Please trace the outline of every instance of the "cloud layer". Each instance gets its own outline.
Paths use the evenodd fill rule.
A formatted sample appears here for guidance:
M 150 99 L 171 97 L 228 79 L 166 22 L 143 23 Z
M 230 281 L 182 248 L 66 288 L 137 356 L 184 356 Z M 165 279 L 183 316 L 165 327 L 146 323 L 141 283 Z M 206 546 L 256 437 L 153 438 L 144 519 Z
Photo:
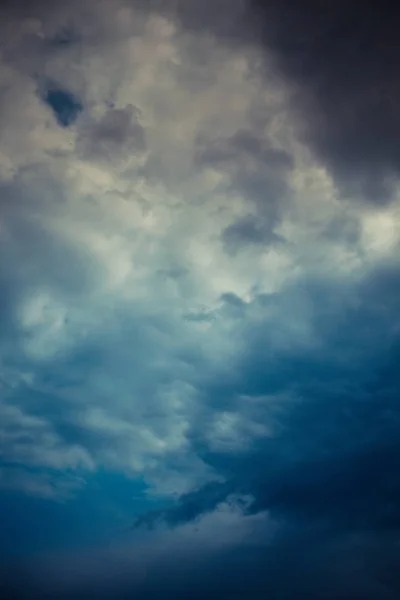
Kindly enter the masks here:
M 143 483 L 145 504 L 137 515 L 124 507 L 123 522 L 136 527 L 130 543 L 118 542 L 108 570 L 111 550 L 77 550 L 41 567 L 40 587 L 52 571 L 51 593 L 61 595 L 64 568 L 76 595 L 100 597 L 102 569 L 108 572 L 112 582 L 103 594 L 124 598 L 134 590 L 138 597 L 234 597 L 387 599 L 397 597 L 399 424 L 397 360 L 399 355 L 399 206 L 395 60 L 393 14 L 382 3 L 383 32 L 377 32 L 373 9 L 318 8 L 314 2 L 282 3 L 154 3 L 86 0 L 82 3 L 5 3 L 1 22 L 0 253 L 0 486 L 4 494 L 24 494 L 36 501 L 74 503 L 103 472 Z M 83 555 L 89 564 L 80 576 L 77 563 Z M 136 567 L 141 574 L 136 581 L 129 576 Z

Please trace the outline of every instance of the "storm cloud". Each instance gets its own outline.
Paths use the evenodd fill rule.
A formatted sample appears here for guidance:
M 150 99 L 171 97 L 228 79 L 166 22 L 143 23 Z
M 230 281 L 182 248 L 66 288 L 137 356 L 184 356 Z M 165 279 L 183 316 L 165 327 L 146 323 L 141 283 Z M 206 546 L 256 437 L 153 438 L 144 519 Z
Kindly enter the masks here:
M 399 596 L 399 353 L 400 265 L 399 261 L 397 15 L 387 2 L 360 10 L 354 3 L 228 1 L 35 2 L 2 3 L 0 71 L 0 517 L 5 525 L 0 547 L 2 595 L 25 598 L 279 598 L 391 600 Z

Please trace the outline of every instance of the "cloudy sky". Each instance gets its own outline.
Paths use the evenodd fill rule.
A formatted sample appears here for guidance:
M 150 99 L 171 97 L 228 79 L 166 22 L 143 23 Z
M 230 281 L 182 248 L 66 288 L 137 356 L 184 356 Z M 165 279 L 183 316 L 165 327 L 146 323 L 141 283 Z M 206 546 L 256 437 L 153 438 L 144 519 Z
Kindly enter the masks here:
M 108 599 L 393 600 L 400 596 L 400 435 L 399 378 L 395 368 L 400 359 L 400 148 L 399 19 L 386 0 L 368 5 L 312 0 L 68 0 L 2 0 L 0 20 L 0 588 L 5 598 L 80 600 Z

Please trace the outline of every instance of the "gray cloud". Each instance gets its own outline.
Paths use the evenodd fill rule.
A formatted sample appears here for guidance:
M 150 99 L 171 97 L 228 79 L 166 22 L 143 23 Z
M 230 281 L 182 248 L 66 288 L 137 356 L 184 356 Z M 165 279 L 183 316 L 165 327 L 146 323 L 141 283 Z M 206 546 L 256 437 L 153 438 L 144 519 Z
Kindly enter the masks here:
M 283 209 L 285 199 L 288 195 L 287 180 L 288 175 L 293 167 L 293 158 L 284 150 L 272 147 L 270 142 L 254 130 L 239 130 L 230 137 L 209 140 L 200 138 L 196 149 L 195 161 L 198 166 L 205 167 L 219 168 L 229 176 L 228 185 L 232 191 L 242 190 L 247 200 L 254 202 L 262 216 L 270 220 L 278 219 L 279 211 Z
M 222 238 L 228 249 L 234 250 L 242 245 L 247 246 L 252 244 L 266 246 L 264 245 L 272 244 L 283 241 L 281 237 L 273 232 L 271 224 L 262 220 L 262 218 L 253 217 L 249 216 L 241 219 L 237 222 L 225 229 L 222 235 Z
M 256 0 L 252 3 L 261 22 L 262 36 L 266 46 L 275 58 L 278 69 L 295 86 L 294 107 L 301 117 L 300 126 L 302 135 L 318 157 L 322 158 L 332 172 L 344 194 L 353 194 L 367 201 L 383 203 L 393 194 L 393 186 L 398 175 L 398 120 L 396 106 L 399 92 L 397 81 L 398 46 L 396 40 L 397 8 L 388 2 L 360 10 L 357 3 L 323 5 L 316 2 L 264 2 Z
M 224 483 L 214 483 L 179 499 L 176 506 L 141 519 L 138 523 L 152 523 L 162 518 L 173 527 L 188 520 L 199 519 L 207 512 L 212 511 L 233 492 L 254 498 L 247 510 L 249 514 L 266 512 L 280 523 L 280 532 L 271 550 L 285 565 L 280 572 L 283 578 L 287 568 L 297 580 L 286 587 L 282 579 L 273 583 L 265 572 L 249 575 L 260 586 L 272 586 L 273 593 L 289 598 L 299 590 L 310 597 L 326 594 L 323 581 L 338 568 L 342 580 L 346 569 L 343 555 L 365 554 L 373 569 L 372 578 L 361 566 L 359 579 L 350 578 L 345 585 L 332 587 L 332 597 L 396 597 L 398 580 L 382 573 L 382 566 L 373 558 L 376 547 L 390 561 L 397 562 L 398 554 L 391 540 L 399 525 L 397 471 L 399 417 L 397 403 L 398 378 L 394 370 L 398 354 L 397 334 L 392 330 L 398 275 L 391 271 L 390 284 L 384 268 L 367 279 L 358 290 L 361 300 L 355 317 L 352 307 L 357 292 L 353 288 L 347 296 L 347 305 L 328 309 L 330 288 L 310 288 L 311 299 L 315 304 L 314 321 L 321 340 L 315 347 L 298 352 L 289 348 L 271 354 L 267 336 L 251 330 L 247 330 L 249 357 L 235 371 L 234 381 L 220 381 L 208 391 L 215 410 L 221 403 L 225 410 L 238 410 L 238 395 L 245 395 L 247 405 L 257 402 L 261 411 L 256 421 L 279 424 L 272 436 L 255 443 L 250 452 L 238 455 L 218 449 L 211 452 L 200 443 L 198 447 L 204 459 L 226 477 Z M 342 556 L 337 555 L 319 560 L 316 555 L 336 546 Z M 268 549 L 254 555 L 264 566 L 272 563 Z M 232 582 L 228 569 L 218 576 L 230 590 Z M 309 554 L 304 555 L 298 546 L 299 538 L 306 536 Z M 200 422 L 195 440 L 204 426 Z M 251 591 L 252 598 L 262 591 Z M 290 555 L 295 562 L 288 567 Z M 315 576 L 306 574 L 311 568 Z M 263 340 L 264 348 L 256 342 Z
M 82 130 L 79 137 L 77 150 L 86 158 L 97 160 L 114 160 L 119 158 L 125 154 L 131 155 L 136 152 L 142 152 L 145 148 L 145 136 L 143 128 L 140 124 L 138 116 L 138 111 L 131 105 L 121 109 L 112 108 L 108 109 L 98 122 L 89 123 L 83 126 Z
M 8 6 L 2 24 L 2 111 L 0 145 L 0 280 L 1 438 L 0 489 L 45 501 L 79 499 L 86 478 L 113 473 L 144 484 L 149 510 L 137 515 L 123 512 L 124 522 L 153 526 L 151 534 L 134 528 L 132 542 L 111 558 L 78 548 L 56 567 L 51 592 L 60 598 L 63 567 L 77 597 L 234 597 L 391 599 L 398 596 L 396 536 L 399 528 L 398 443 L 399 223 L 397 202 L 386 203 L 397 173 L 394 112 L 388 107 L 382 120 L 370 87 L 392 80 L 392 70 L 357 68 L 361 37 L 374 16 L 331 8 L 324 17 L 313 4 L 253 6 L 248 3 L 86 2 L 63 4 L 18 2 Z M 69 106 L 68 126 L 60 127 L 38 90 L 42 81 L 62 82 L 58 98 Z M 387 51 L 376 40 L 369 59 L 380 66 Z M 338 32 L 343 32 L 348 62 L 336 55 Z M 133 556 L 143 549 L 138 579 L 131 580 Z M 352 13 L 355 42 L 343 22 Z M 44 560 L 43 580 L 54 571 Z

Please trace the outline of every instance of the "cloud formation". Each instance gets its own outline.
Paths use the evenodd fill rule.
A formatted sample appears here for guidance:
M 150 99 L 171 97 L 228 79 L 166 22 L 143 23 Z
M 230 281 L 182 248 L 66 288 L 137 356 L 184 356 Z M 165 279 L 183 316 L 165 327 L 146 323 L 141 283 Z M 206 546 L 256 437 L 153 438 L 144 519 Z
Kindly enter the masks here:
M 45 592 L 56 597 L 160 597 L 339 598 L 388 599 L 398 597 L 396 537 L 399 523 L 398 446 L 399 223 L 395 62 L 393 13 L 382 3 L 383 33 L 376 31 L 374 9 L 322 8 L 318 3 L 200 2 L 85 2 L 4 4 L 1 23 L 0 252 L 0 488 L 4 497 L 25 495 L 30 503 L 53 502 L 64 510 L 90 496 L 90 506 L 117 514 L 133 538 L 123 543 L 115 530 L 112 548 L 88 549 L 80 542 L 60 556 L 18 556 L 5 585 L 14 587 L 17 571 L 29 572 L 26 595 Z M 131 509 L 120 480 L 121 499 L 103 507 L 103 476 L 140 484 L 141 507 Z
M 273 54 L 281 70 L 294 86 L 296 108 L 301 115 L 303 139 L 311 146 L 316 156 L 326 164 L 345 195 L 354 195 L 357 199 L 381 204 L 387 202 L 396 192 L 396 180 L 398 176 L 398 137 L 399 125 L 396 106 L 399 95 L 397 69 L 399 50 L 396 38 L 398 11 L 390 2 L 370 5 L 361 11 L 357 2 L 343 3 L 322 3 L 314 1 L 294 2 L 268 2 L 254 0 L 253 5 L 261 22 L 262 39 Z

